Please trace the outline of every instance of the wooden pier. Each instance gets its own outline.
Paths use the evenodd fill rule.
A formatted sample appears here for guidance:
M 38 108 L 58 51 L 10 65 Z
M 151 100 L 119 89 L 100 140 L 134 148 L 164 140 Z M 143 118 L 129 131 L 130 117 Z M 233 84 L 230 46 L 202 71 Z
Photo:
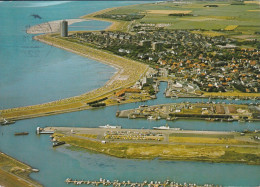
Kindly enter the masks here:
M 195 184 L 187 183 L 180 184 L 173 181 L 167 180 L 162 182 L 160 181 L 153 181 L 147 182 L 149 181 L 138 182 L 124 181 L 120 182 L 119 180 L 114 180 L 112 183 L 112 181 L 100 178 L 98 181 L 84 180 L 74 180 L 70 178 L 68 178 L 64 181 L 68 184 L 81 185 L 81 184 L 97 186 L 101 185 L 106 186 L 121 187 L 121 186 L 140 187 L 146 186 L 151 187 L 167 187 L 165 186 L 174 187 L 214 187 L 219 185 L 208 184 L 200 185 Z

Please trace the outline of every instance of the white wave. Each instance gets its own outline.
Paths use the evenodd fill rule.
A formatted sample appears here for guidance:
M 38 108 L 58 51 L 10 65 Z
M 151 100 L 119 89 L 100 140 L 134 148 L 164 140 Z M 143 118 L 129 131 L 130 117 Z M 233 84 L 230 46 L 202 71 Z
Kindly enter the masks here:
M 23 2 L 23 5 L 19 7 L 44 7 L 58 5 L 71 2 L 72 1 L 39 1 L 41 2 L 37 1 L 39 2 Z

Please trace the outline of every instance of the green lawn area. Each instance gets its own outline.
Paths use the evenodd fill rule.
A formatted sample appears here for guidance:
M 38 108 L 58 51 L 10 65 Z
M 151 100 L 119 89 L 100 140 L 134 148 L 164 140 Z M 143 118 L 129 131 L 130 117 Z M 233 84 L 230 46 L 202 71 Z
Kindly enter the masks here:
M 235 30 L 237 35 L 252 35 L 251 38 L 259 38 L 259 35 L 254 35 L 255 32 L 260 31 L 260 22 L 259 5 L 250 3 L 243 5 L 231 5 L 230 2 L 220 1 L 216 2 L 206 1 L 190 1 L 190 3 L 178 3 L 170 2 L 152 3 L 139 5 L 135 5 L 117 8 L 111 11 L 107 12 L 107 14 L 129 14 L 134 13 L 145 14 L 145 16 L 141 19 L 136 20 L 136 23 L 167 23 L 171 24 L 167 29 L 194 29 L 217 30 L 224 30 L 227 26 L 232 25 L 239 25 Z M 166 14 L 162 14 L 148 13 L 147 10 L 172 10 L 185 11 L 189 10 L 193 16 L 170 16 Z M 217 7 L 205 7 L 203 6 L 212 4 L 219 6 Z M 225 33 L 234 35 L 233 31 L 232 33 L 227 32 Z
M 248 142 L 247 139 L 237 139 L 230 136 L 225 137 L 225 138 L 229 137 L 229 139 L 220 139 L 215 136 L 210 135 L 203 137 L 177 137 L 172 135 L 169 137 L 170 143 L 157 144 L 153 143 L 149 143 L 113 142 L 101 143 L 100 140 L 94 141 L 85 139 L 78 137 L 67 136 L 63 136 L 60 134 L 54 134 L 55 139 L 61 141 L 65 141 L 66 143 L 76 147 L 74 150 L 77 150 L 77 148 L 81 148 L 121 158 L 144 159 L 150 159 L 159 158 L 167 160 L 180 160 L 199 161 L 222 162 L 237 162 L 260 165 L 260 153 L 256 142 Z M 230 147 L 226 147 L 227 143 Z M 178 143 L 176 144 L 170 144 L 172 143 Z M 242 146 L 244 145 L 250 145 L 248 146 Z M 182 143 L 187 143 L 183 145 Z

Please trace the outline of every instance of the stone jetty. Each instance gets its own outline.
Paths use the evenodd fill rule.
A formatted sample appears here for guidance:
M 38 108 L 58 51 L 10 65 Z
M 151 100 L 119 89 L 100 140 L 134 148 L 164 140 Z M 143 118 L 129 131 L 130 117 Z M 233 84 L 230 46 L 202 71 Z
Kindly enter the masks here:
M 167 187 L 165 186 L 174 187 L 213 187 L 218 186 L 220 185 L 206 184 L 202 185 L 198 185 L 193 183 L 185 183 L 181 184 L 173 181 L 168 180 L 164 181 L 148 181 L 146 180 L 142 182 L 133 182 L 129 180 L 127 181 L 122 181 L 122 182 L 118 180 L 111 181 L 106 179 L 100 178 L 100 179 L 96 181 L 86 180 L 76 180 L 69 178 L 68 178 L 64 181 L 68 184 L 72 184 L 79 185 L 83 184 L 87 185 L 100 186 L 98 185 L 109 186 L 119 187 L 121 186 L 140 187 L 146 186 L 151 187 Z

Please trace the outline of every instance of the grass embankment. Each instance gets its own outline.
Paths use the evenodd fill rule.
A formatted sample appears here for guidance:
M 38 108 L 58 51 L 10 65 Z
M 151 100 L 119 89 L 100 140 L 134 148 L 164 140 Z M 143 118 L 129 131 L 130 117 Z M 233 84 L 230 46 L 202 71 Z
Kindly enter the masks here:
M 242 136 L 238 134 L 229 134 L 225 135 L 211 134 L 212 135 L 204 134 L 171 134 L 169 137 L 169 142 L 180 143 L 185 143 L 204 144 L 217 144 L 222 145 L 220 144 L 227 145 L 259 145 L 259 143 L 251 139 L 251 138 L 254 134 L 249 133 L 251 134 L 246 134 Z
M 41 116 L 54 114 L 74 111 L 87 109 L 91 108 L 85 103 L 91 102 L 97 100 L 101 98 L 108 97 L 112 95 L 117 91 L 121 89 L 126 88 L 132 85 L 143 76 L 149 67 L 146 65 L 132 60 L 117 56 L 107 52 L 92 48 L 88 46 L 72 42 L 65 39 L 52 37 L 54 35 L 42 35 L 36 37 L 36 40 L 67 50 L 86 57 L 91 58 L 100 62 L 111 65 L 117 68 L 118 72 L 102 87 L 84 94 L 77 96 L 56 101 L 37 105 L 15 108 L 10 109 L 2 110 L 0 112 L 3 117 L 7 119 L 21 119 Z
M 203 96 L 208 97 L 260 97 L 260 93 L 246 93 L 235 91 L 233 92 L 203 92 Z
M 32 168 L 29 166 L 12 158 L 5 154 L 1 153 L 0 154 L 0 186 L 16 187 L 33 186 L 43 186 L 38 183 L 30 178 L 29 175 L 32 171 Z
M 227 141 L 226 140 L 220 141 L 217 140 L 216 135 L 210 136 L 212 135 L 207 135 L 208 139 L 201 139 L 201 140 L 196 137 L 189 137 L 185 138 L 170 136 L 170 142 L 174 141 L 176 143 L 148 143 L 110 142 L 103 144 L 99 141 L 94 141 L 78 137 L 74 137 L 67 135 L 66 136 L 59 134 L 59 136 L 55 138 L 73 146 L 73 150 L 81 149 L 82 148 L 93 151 L 121 158 L 142 159 L 153 159 L 158 158 L 166 160 L 179 160 L 196 161 L 219 162 L 234 162 L 252 164 L 260 165 L 260 152 L 259 148 L 256 144 L 256 142 L 248 142 L 247 138 L 238 140 L 230 138 L 233 136 L 227 136 L 231 139 Z M 228 143 L 229 147 L 225 147 Z

